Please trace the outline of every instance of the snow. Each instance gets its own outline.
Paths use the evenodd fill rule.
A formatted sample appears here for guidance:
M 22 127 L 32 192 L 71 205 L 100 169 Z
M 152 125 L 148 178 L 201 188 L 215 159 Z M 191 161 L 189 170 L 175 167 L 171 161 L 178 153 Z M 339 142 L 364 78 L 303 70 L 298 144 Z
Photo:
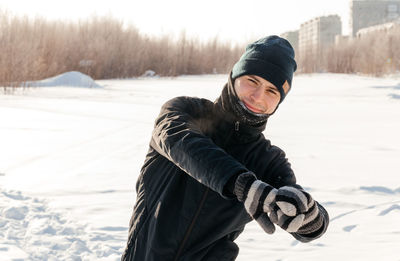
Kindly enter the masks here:
M 42 87 L 61 86 L 80 87 L 93 88 L 97 88 L 102 87 L 98 84 L 89 76 L 80 72 L 74 71 L 70 71 L 72 72 L 67 72 L 50 78 L 39 81 L 25 83 L 29 87 Z
M 135 199 L 135 183 L 146 153 L 154 120 L 163 102 L 178 95 L 198 96 L 213 100 L 219 95 L 227 75 L 207 75 L 169 78 L 144 78 L 121 80 L 105 80 L 95 82 L 103 88 L 71 88 L 60 76 L 49 79 L 38 88 L 30 88 L 7 95 L 0 95 L 0 222 L 0 260 L 119 260 L 126 243 L 129 219 Z M 284 149 L 292 165 L 298 180 L 329 212 L 331 221 L 328 231 L 322 238 L 307 244 L 299 243 L 279 228 L 273 236 L 263 233 L 255 222 L 250 223 L 243 234 L 236 240 L 240 248 L 239 261 L 258 260 L 399 260 L 398 250 L 400 239 L 400 192 L 398 164 L 400 148 L 400 80 L 394 77 L 382 78 L 335 74 L 295 75 L 293 89 L 268 124 L 265 134 L 273 143 Z M 75 86 L 82 75 L 71 81 Z M 68 73 L 66 78 L 71 79 L 74 74 Z M 93 82 L 84 86 L 94 86 Z

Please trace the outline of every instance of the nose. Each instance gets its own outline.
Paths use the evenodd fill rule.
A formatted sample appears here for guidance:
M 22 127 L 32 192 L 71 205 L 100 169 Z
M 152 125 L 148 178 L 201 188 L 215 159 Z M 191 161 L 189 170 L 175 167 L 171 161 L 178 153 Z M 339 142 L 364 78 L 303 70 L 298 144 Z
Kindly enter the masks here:
M 258 101 L 262 100 L 263 96 L 263 94 L 264 92 L 262 87 L 258 87 L 260 88 L 255 88 L 251 95 L 251 97 L 254 101 Z

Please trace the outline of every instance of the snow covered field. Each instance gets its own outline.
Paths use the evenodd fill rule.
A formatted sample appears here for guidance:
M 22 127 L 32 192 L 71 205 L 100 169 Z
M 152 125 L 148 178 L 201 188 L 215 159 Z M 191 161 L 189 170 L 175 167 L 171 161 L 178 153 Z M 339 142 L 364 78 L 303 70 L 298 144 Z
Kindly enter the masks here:
M 146 152 L 154 120 L 162 103 L 177 95 L 190 95 L 214 99 L 218 96 L 226 79 L 225 75 L 185 76 L 174 78 L 160 78 L 96 81 L 104 88 L 42 87 L 29 89 L 0 97 L 0 260 L 118 260 L 125 246 L 129 219 L 135 199 L 135 183 Z M 280 229 L 272 236 L 266 234 L 252 221 L 237 241 L 240 248 L 239 261 L 266 260 L 400 260 L 400 169 L 400 78 L 393 77 L 384 79 L 344 75 L 314 74 L 295 76 L 293 89 L 278 111 L 269 121 L 265 134 L 272 142 L 285 150 L 298 178 L 298 183 L 307 188 L 317 200 L 325 206 L 330 214 L 331 224 L 325 237 L 308 244 L 299 243 Z M 48 81 L 41 86 L 51 86 Z

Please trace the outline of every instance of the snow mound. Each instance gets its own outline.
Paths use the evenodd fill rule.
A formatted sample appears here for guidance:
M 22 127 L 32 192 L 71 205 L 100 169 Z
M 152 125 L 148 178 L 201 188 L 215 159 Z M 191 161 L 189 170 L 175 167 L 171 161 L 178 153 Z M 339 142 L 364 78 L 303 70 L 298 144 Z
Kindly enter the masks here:
M 39 81 L 33 82 L 28 83 L 27 85 L 31 87 L 43 87 L 64 86 L 80 87 L 93 88 L 101 88 L 102 86 L 98 84 L 89 76 L 80 72 L 76 71 L 70 71 L 50 78 Z
M 151 70 L 148 70 L 144 72 L 141 76 L 142 77 L 157 77 L 157 75 L 155 71 Z

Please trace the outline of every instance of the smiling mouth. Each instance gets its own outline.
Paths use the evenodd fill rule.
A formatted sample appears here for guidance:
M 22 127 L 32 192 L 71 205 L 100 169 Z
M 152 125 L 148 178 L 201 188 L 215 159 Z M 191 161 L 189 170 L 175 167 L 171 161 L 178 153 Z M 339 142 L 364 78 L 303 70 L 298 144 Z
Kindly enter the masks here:
M 243 102 L 247 108 L 253 112 L 258 113 L 263 113 L 265 112 L 255 107 L 244 101 Z

